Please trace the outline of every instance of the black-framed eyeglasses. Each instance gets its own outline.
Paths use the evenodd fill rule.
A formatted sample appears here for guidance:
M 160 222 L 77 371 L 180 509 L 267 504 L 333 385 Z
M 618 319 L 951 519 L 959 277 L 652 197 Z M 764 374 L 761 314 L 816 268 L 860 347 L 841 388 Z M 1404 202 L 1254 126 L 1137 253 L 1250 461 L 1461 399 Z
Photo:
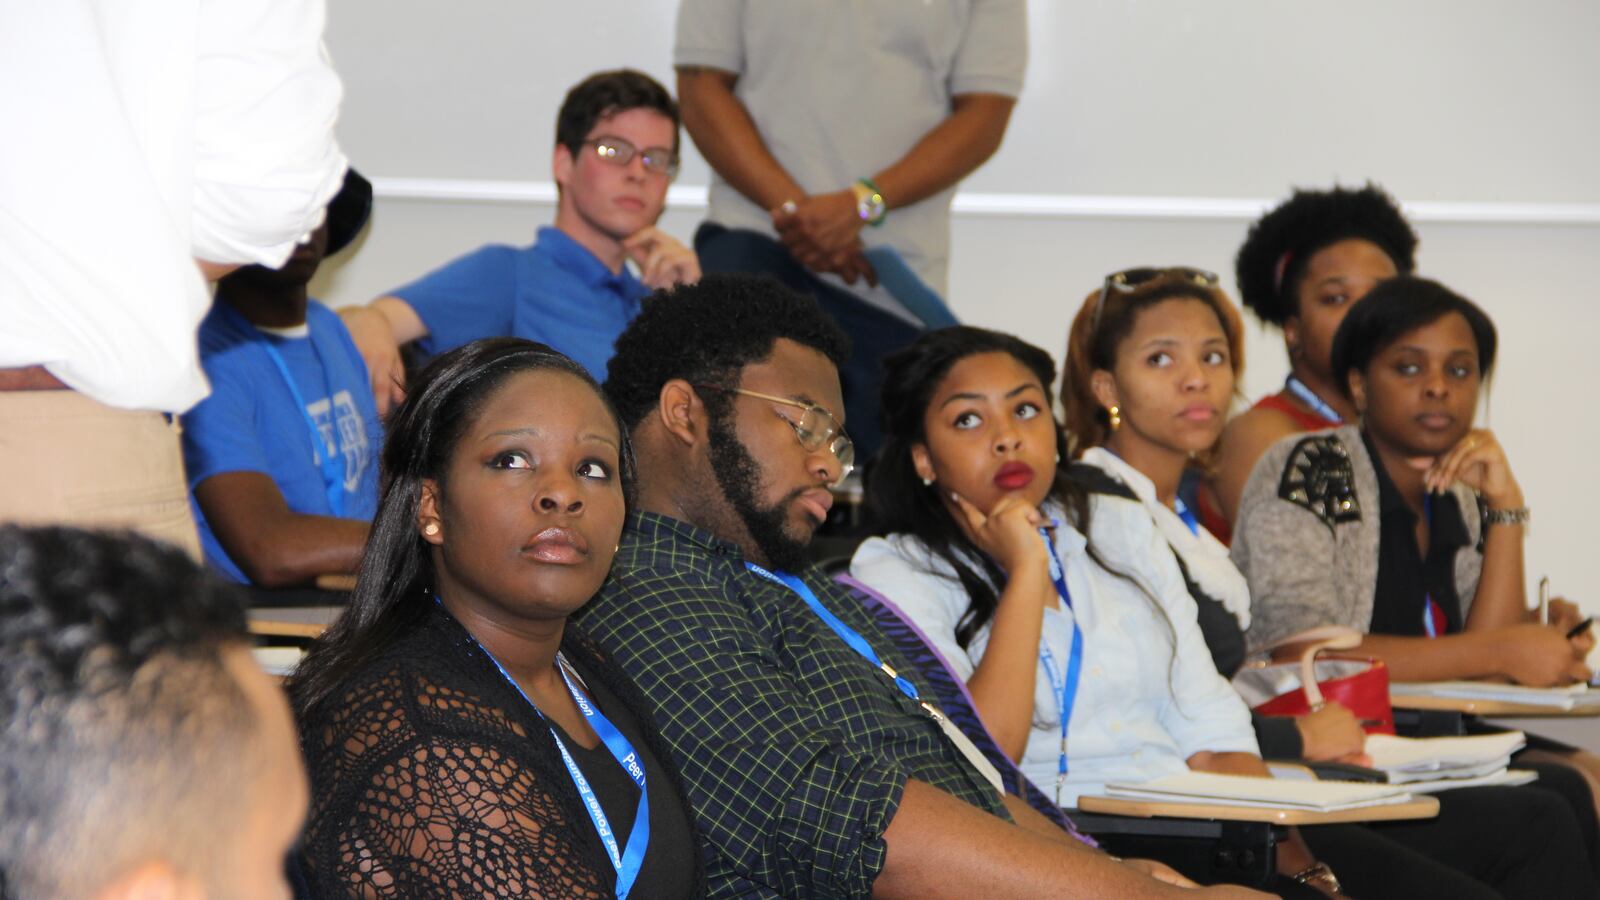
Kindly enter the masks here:
M 627 140 L 612 136 L 602 136 L 582 142 L 584 147 L 592 147 L 597 157 L 606 162 L 619 167 L 627 166 L 639 154 L 644 166 L 650 172 L 672 178 L 677 174 L 679 162 L 672 149 L 660 147 L 649 147 L 642 151 Z
M 779 414 L 780 418 L 792 427 L 801 446 L 810 453 L 826 447 L 841 464 L 841 474 L 832 484 L 839 484 L 854 468 L 855 449 L 853 443 L 832 413 L 820 405 L 743 389 L 696 383 L 696 387 L 748 396 L 802 409 L 804 412 L 798 421 Z
M 1185 283 L 1209 289 L 1218 287 L 1219 279 L 1214 272 L 1191 267 L 1177 266 L 1173 267 L 1136 267 L 1112 273 L 1106 276 L 1097 300 L 1091 321 L 1091 328 L 1097 328 L 1107 296 L 1113 291 L 1123 294 L 1135 293 L 1144 287 L 1159 282 Z

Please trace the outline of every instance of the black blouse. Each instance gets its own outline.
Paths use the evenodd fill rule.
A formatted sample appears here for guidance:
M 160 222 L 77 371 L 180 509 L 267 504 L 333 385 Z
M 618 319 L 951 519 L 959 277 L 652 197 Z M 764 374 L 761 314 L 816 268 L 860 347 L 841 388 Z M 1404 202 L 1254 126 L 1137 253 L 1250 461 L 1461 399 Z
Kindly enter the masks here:
M 1370 633 L 1399 636 L 1424 636 L 1425 598 L 1429 596 L 1438 604 L 1446 620 L 1445 634 L 1463 630 L 1461 604 L 1457 592 L 1454 568 L 1457 552 L 1471 542 L 1455 494 L 1431 495 L 1430 500 L 1429 546 L 1425 557 L 1418 547 L 1415 534 L 1417 518 L 1386 471 L 1374 445 L 1363 430 L 1362 437 L 1376 473 L 1379 492 L 1379 556 Z
M 563 763 L 550 728 L 452 616 L 435 608 L 424 622 L 379 654 L 300 724 L 314 800 L 304 842 L 305 874 L 315 897 L 469 897 L 612 898 L 616 873 Z M 569 624 L 562 647 L 596 704 L 631 742 L 645 765 L 650 796 L 650 841 L 632 898 L 683 898 L 704 894 L 698 843 L 677 775 L 634 686 L 577 628 Z M 590 751 L 562 736 L 624 844 L 637 811 L 638 789 L 602 744 Z

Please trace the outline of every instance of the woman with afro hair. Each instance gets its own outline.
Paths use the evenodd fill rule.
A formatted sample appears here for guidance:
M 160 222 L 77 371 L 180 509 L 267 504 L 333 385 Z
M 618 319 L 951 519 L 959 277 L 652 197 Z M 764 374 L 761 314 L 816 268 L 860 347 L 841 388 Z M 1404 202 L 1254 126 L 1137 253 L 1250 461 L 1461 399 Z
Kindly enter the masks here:
M 1331 372 L 1331 339 L 1350 307 L 1380 281 L 1414 271 L 1418 238 L 1396 203 L 1384 190 L 1370 183 L 1360 189 L 1300 190 L 1253 224 L 1235 260 L 1242 303 L 1259 321 L 1282 329 L 1291 369 L 1283 390 L 1261 399 L 1250 409 L 1231 420 L 1220 437 L 1210 481 L 1217 509 L 1209 509 L 1204 496 L 1200 505 L 1207 527 L 1227 543 L 1243 489 L 1257 460 L 1275 441 L 1294 433 L 1333 427 L 1354 420 L 1355 411 Z

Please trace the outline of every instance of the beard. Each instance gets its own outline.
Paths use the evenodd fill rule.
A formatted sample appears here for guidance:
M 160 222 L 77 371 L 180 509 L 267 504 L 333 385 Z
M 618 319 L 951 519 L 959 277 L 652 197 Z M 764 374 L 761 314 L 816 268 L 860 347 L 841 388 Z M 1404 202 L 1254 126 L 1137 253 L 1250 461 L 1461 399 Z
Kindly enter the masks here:
M 708 431 L 708 451 L 713 474 L 727 501 L 771 567 L 788 572 L 801 571 L 811 563 L 807 550 L 811 535 L 800 538 L 793 537 L 786 528 L 789 506 L 806 488 L 797 489 L 774 505 L 762 506 L 758 498 L 761 482 L 761 472 L 754 458 L 729 427 L 730 417 L 712 416 Z

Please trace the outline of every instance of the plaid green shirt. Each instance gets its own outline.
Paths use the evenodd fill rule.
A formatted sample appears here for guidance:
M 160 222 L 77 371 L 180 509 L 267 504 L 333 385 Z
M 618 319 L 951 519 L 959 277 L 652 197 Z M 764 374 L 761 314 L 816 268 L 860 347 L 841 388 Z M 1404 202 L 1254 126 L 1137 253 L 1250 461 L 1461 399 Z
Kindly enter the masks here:
M 583 625 L 650 699 L 661 734 L 672 750 L 709 851 L 707 880 L 711 897 L 865 897 L 885 860 L 884 832 L 897 809 L 906 780 L 915 777 L 1009 821 L 1000 797 L 920 708 L 840 639 L 791 591 L 749 572 L 737 547 L 679 520 L 648 513 L 631 514 L 609 582 L 582 613 Z M 857 601 L 814 566 L 800 574 L 826 605 L 926 696 L 929 689 Z

